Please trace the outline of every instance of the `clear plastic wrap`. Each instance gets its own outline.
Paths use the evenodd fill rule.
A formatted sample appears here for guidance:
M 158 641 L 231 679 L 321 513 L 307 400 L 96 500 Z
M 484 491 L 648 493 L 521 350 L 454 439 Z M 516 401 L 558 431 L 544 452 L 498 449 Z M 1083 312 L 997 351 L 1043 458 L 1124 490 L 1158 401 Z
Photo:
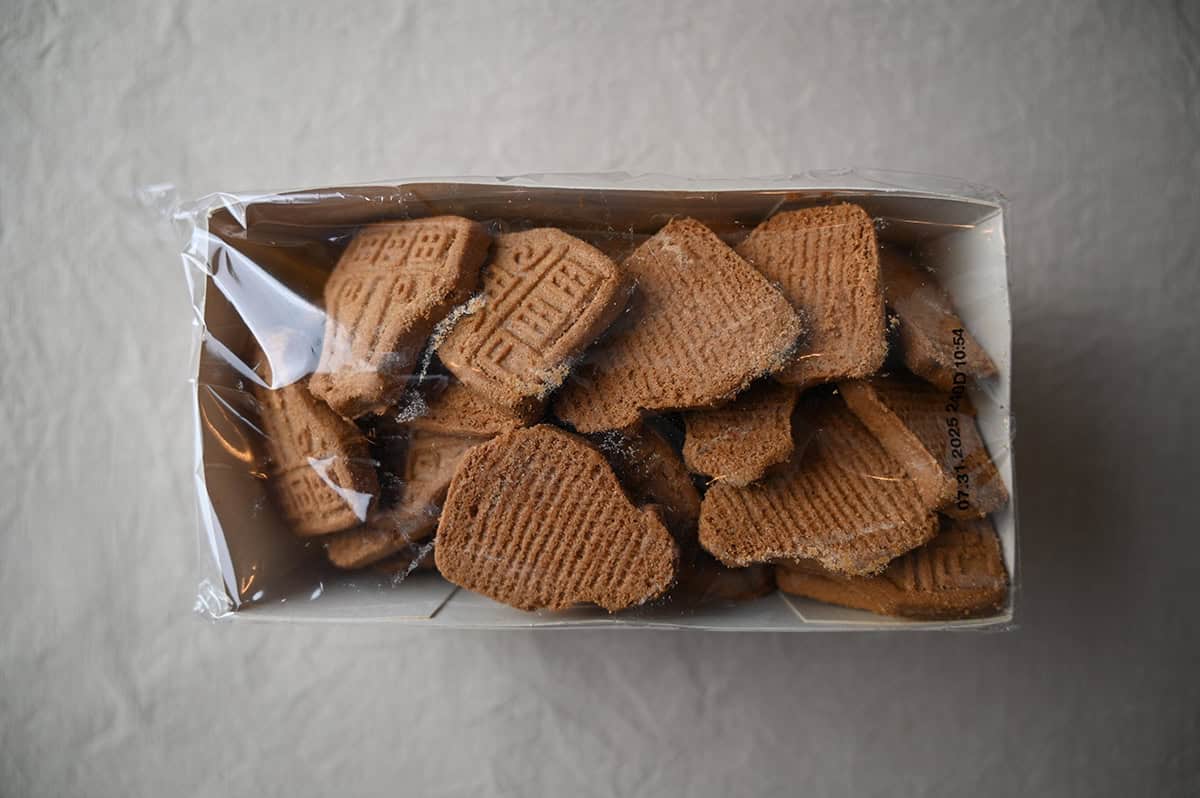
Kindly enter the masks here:
M 847 170 L 753 180 L 689 180 L 655 175 L 527 175 L 513 178 L 450 178 L 264 194 L 216 194 L 174 209 L 190 233 L 183 255 L 194 315 L 195 477 L 203 569 L 196 609 L 213 618 L 404 621 L 446 627 L 618 625 L 740 630 L 1003 628 L 1010 625 L 1018 585 L 1010 388 L 1011 334 L 1003 198 L 989 189 L 947 179 Z M 682 416 L 698 411 L 657 397 L 691 395 L 656 372 L 662 359 L 687 348 L 662 348 L 649 366 L 652 400 L 628 401 L 640 412 L 639 428 L 588 428 L 561 398 L 560 382 L 584 392 L 605 383 L 606 347 L 639 324 L 650 324 L 643 288 L 621 265 L 603 307 L 569 304 L 577 290 L 594 296 L 605 265 L 620 264 L 673 219 L 693 218 L 727 245 L 752 254 L 743 242 L 758 225 L 782 212 L 848 203 L 861 207 L 874 223 L 872 240 L 889 252 L 903 252 L 938 284 L 995 369 L 977 377 L 924 373 L 919 390 L 942 397 L 950 447 L 962 459 L 959 424 L 976 425 L 1002 497 L 988 506 L 1009 582 L 1001 604 L 967 619 L 923 612 L 933 621 L 879 614 L 775 590 L 775 556 L 751 565 L 710 541 L 734 535 L 728 528 L 696 538 L 697 500 L 741 508 L 767 490 L 761 486 L 787 468 L 803 469 L 828 432 L 814 419 L 817 407 L 851 408 L 899 469 L 872 470 L 851 456 L 834 462 L 833 488 L 846 506 L 862 506 L 864 495 L 852 480 L 898 483 L 906 493 L 952 514 L 965 495 L 922 471 L 921 450 L 899 412 L 880 399 L 917 359 L 919 345 L 888 297 L 887 340 L 891 350 L 866 391 L 856 379 L 847 397 L 834 379 L 816 377 L 800 384 L 775 412 L 772 384 L 761 368 L 722 397 L 724 415 Z M 507 514 L 504 529 L 535 536 L 526 548 L 488 554 L 506 591 L 545 578 L 578 583 L 599 546 L 623 546 L 634 525 L 668 529 L 676 553 L 669 580 L 609 613 L 603 598 L 519 610 L 443 579 L 433 562 L 453 565 L 452 553 L 436 551 L 448 481 L 460 499 L 524 435 L 530 475 L 510 471 L 501 480 L 569 481 L 549 504 L 615 507 L 599 525 L 583 511 L 549 522 L 536 505 L 543 492 L 524 485 L 504 494 L 493 514 Z M 817 578 L 843 603 L 911 616 L 905 597 L 969 578 L 979 551 L 958 551 L 943 532 L 914 557 L 885 534 L 889 546 L 872 570 L 897 558 L 872 584 L 794 569 L 791 584 Z M 500 326 L 546 361 L 550 328 L 559 346 L 551 364 L 539 362 L 538 389 L 501 397 L 499 412 L 487 392 L 496 357 L 472 371 L 471 353 L 454 341 L 461 320 L 506 314 Z M 787 450 L 738 475 L 701 473 L 687 445 L 701 421 L 750 438 L 750 425 L 777 433 L 783 412 L 791 422 Z M 447 277 L 448 264 L 469 265 L 495 281 L 509 259 L 523 270 L 534 249 L 559 248 L 564 266 L 543 279 L 558 294 L 531 294 L 514 312 L 469 268 Z M 727 309 L 696 304 L 696 331 L 675 330 L 677 337 L 758 334 L 760 301 L 743 289 L 723 296 Z M 338 310 L 325 317 L 327 283 L 336 265 L 364 258 L 376 263 L 407 246 L 406 268 L 415 269 L 411 285 L 375 272 L 338 291 Z M 796 307 L 805 331 L 786 355 L 788 363 L 823 355 L 808 346 L 823 320 Z M 341 321 L 352 312 L 368 320 L 373 353 L 364 357 Z M 573 239 L 506 237 L 510 252 L 492 242 L 500 235 L 553 228 L 591 246 L 571 250 Z M 382 229 L 347 247 L 368 225 L 389 220 L 428 220 L 408 233 Z M 567 478 L 573 462 L 600 455 L 592 479 Z M 334 381 L 340 345 L 355 371 Z M 733 370 L 735 357 L 712 365 L 702 357 L 690 369 Z M 425 303 L 412 319 L 399 319 L 399 303 Z M 645 562 L 613 554 L 613 562 L 633 573 Z M 446 216 L 471 220 L 475 227 L 437 227 Z M 707 262 L 686 241 L 679 261 Z M 418 259 L 441 246 L 437 269 Z M 454 524 L 471 526 L 476 515 L 457 513 Z M 670 364 L 676 382 L 688 378 L 681 364 Z M 522 579 L 523 570 L 563 569 Z M 504 495 L 530 504 L 505 508 Z M 619 497 L 596 497 L 618 483 Z M 566 546 L 558 559 L 537 554 Z M 559 461 L 540 452 L 563 448 Z

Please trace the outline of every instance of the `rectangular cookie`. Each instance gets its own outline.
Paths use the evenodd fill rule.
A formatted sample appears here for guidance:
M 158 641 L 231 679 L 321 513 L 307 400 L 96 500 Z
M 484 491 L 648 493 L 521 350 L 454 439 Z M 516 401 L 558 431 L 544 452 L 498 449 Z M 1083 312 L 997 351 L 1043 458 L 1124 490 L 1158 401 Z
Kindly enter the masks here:
M 947 392 L 968 379 L 980 380 L 994 377 L 997 372 L 994 362 L 967 329 L 955 311 L 949 296 L 931 272 L 921 268 L 906 254 L 887 246 L 880 254 L 885 299 L 899 320 L 899 339 L 902 359 L 907 369 Z M 956 380 L 957 373 L 964 375 Z
M 971 521 L 943 520 L 941 531 L 931 542 L 892 561 L 883 572 L 876 576 L 851 577 L 831 572 L 812 562 L 782 562 L 777 565 L 776 578 L 779 588 L 785 592 L 832 604 L 870 611 L 878 614 L 925 620 L 945 620 L 993 615 L 1002 609 L 1007 596 L 1008 580 L 998 537 L 988 519 Z
M 860 206 L 845 203 L 777 213 L 757 227 L 737 248 L 737 252 L 771 281 L 778 284 L 792 305 L 802 313 L 811 328 L 802 348 L 776 379 L 802 389 L 817 384 L 868 375 L 878 370 L 886 355 L 885 317 L 874 222 Z
M 362 227 L 346 249 L 325 286 L 326 328 L 318 369 L 310 379 L 310 390 L 344 417 L 353 418 L 384 409 L 396 401 L 404 389 L 412 367 L 436 324 L 456 305 L 466 300 L 477 285 L 479 271 L 491 241 L 481 225 L 462 217 L 442 216 L 405 221 L 376 223 Z
M 255 388 L 268 458 L 269 486 L 284 519 L 295 533 L 302 536 L 323 535 L 355 526 L 364 520 L 373 506 L 379 490 L 374 461 L 370 455 L 367 441 L 354 425 L 339 416 L 321 401 L 311 395 L 303 383 L 294 383 L 274 390 L 261 386 Z
M 911 376 L 895 374 L 885 377 L 840 383 L 839 388 L 848 406 L 917 482 L 924 498 L 946 515 L 963 519 L 984 517 L 1008 503 L 1008 491 L 980 436 L 973 407 L 965 394 L 947 394 Z
M 590 244 L 556 229 L 543 228 L 498 236 L 494 251 L 482 274 L 482 308 L 459 319 L 437 350 L 440 359 L 462 382 L 493 403 L 521 413 L 539 405 L 563 382 L 574 359 L 610 325 L 625 307 L 630 287 L 618 265 Z
M 701 223 L 691 219 L 675 219 L 642 244 L 624 261 L 623 268 L 638 285 L 628 313 L 630 321 L 589 353 L 586 367 L 577 370 L 556 397 L 554 413 L 582 434 L 624 428 L 637 422 L 642 412 L 707 407 L 732 399 L 756 378 L 777 371 L 788 361 L 804 328 L 801 320 L 780 292 Z
M 876 573 L 894 558 L 929 540 L 936 532 L 936 515 L 905 471 L 836 396 L 817 395 L 804 398 L 796 417 L 803 420 L 811 435 L 785 468 L 752 485 L 740 487 L 718 482 L 710 486 L 702 502 L 699 537 L 701 545 L 726 565 L 737 567 L 782 559 L 811 558 L 834 571 L 854 575 Z

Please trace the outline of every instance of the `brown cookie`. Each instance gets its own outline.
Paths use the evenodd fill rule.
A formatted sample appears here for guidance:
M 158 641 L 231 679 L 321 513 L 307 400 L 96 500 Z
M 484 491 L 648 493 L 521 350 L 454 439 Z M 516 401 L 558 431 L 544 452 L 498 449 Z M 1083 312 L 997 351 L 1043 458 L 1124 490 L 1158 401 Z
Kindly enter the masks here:
M 643 422 L 625 429 L 592 434 L 589 438 L 606 458 L 636 505 L 654 504 L 658 506 L 668 526 L 680 540 L 694 540 L 700 512 L 700 496 L 687 470 L 672 445 L 654 428 Z
M 802 388 L 841 379 L 866 376 L 878 370 L 887 353 L 884 305 L 873 219 L 860 207 L 850 203 L 778 213 L 761 224 L 738 246 L 736 251 L 770 280 L 779 284 L 788 300 L 804 314 L 811 329 L 803 347 L 789 366 L 775 376 L 779 381 Z
M 756 564 L 741 568 L 728 568 L 706 553 L 698 552 L 692 562 L 680 569 L 679 582 L 672 594 L 673 598 L 691 604 L 703 604 L 715 602 L 738 602 L 754 600 L 772 593 L 775 589 L 774 566 L 767 564 Z
M 894 458 L 901 462 L 916 482 L 924 500 L 951 517 L 966 519 L 982 517 L 1003 507 L 1008 502 L 1008 491 L 979 434 L 974 409 L 964 393 L 947 394 L 913 377 L 897 374 L 890 376 L 839 384 L 839 389 L 850 408 Z
M 383 410 L 401 395 L 412 367 L 436 324 L 456 305 L 466 300 L 477 284 L 479 269 L 486 255 L 491 239 L 480 225 L 462 217 L 442 216 L 424 219 L 373 224 L 362 228 L 347 247 L 330 277 L 324 290 L 327 318 L 323 349 L 317 371 L 310 379 L 310 390 L 342 415 L 351 418 Z
M 761 478 L 771 466 L 784 462 L 791 456 L 793 449 L 791 418 L 799 393 L 797 388 L 767 381 L 750 388 L 731 403 L 717 408 L 690 411 L 684 414 L 686 433 L 683 455 L 689 470 L 735 486 L 744 486 Z
M 904 253 L 889 247 L 882 250 L 880 256 L 884 292 L 887 303 L 899 319 L 899 339 L 902 359 L 909 370 L 946 391 L 956 384 L 955 375 L 961 372 L 960 385 L 967 379 L 985 379 L 995 376 L 997 370 L 993 361 L 967 329 L 955 311 L 950 298 L 931 272 L 921 268 Z
M 573 360 L 603 332 L 624 309 L 630 290 L 617 264 L 589 244 L 556 229 L 546 228 L 498 236 L 493 256 L 482 273 L 484 306 L 459 320 L 438 348 L 439 359 L 465 384 L 495 404 L 515 410 L 527 410 L 539 404 L 564 381 Z
M 328 557 L 333 564 L 341 568 L 354 569 L 369 565 L 430 536 L 437 528 L 443 502 L 455 469 L 469 449 L 486 441 L 487 437 L 462 435 L 418 429 L 411 429 L 402 462 L 403 493 L 397 505 L 378 512 L 363 526 L 348 531 L 329 540 L 326 547 Z
M 538 407 L 519 412 L 496 404 L 451 377 L 441 390 L 431 390 L 422 394 L 421 405 L 406 423 L 413 428 L 439 432 L 489 437 L 530 425 L 538 416 Z
M 268 455 L 271 489 L 284 518 L 296 534 L 304 536 L 321 535 L 345 529 L 360 523 L 366 518 L 379 492 L 374 460 L 370 456 L 367 441 L 354 425 L 339 416 L 320 400 L 312 396 L 302 382 L 273 390 L 260 387 L 255 388 Z
M 943 521 L 942 530 L 931 542 L 894 560 L 878 576 L 850 577 L 830 572 L 812 562 L 780 563 L 775 571 L 778 587 L 785 592 L 843 606 L 866 610 L 879 614 L 919 619 L 940 620 L 985 616 L 997 613 L 1002 609 L 1007 595 L 1007 575 L 998 538 L 989 520 Z
M 857 575 L 877 572 L 895 557 L 929 540 L 936 532 L 936 517 L 931 507 L 923 501 L 915 483 L 836 396 L 806 398 L 797 416 L 816 431 L 785 468 L 746 488 L 717 482 L 709 488 L 702 503 L 699 538 L 702 546 L 729 567 L 788 558 L 813 558 L 832 570 Z
M 634 508 L 604 457 L 583 439 L 545 424 L 505 434 L 467 452 L 452 481 L 437 538 L 436 561 L 439 570 L 448 581 L 521 609 L 562 609 L 578 602 L 593 602 L 613 612 L 661 596 L 674 580 L 677 560 L 676 544 L 655 510 Z
M 689 218 L 671 222 L 635 250 L 622 265 L 638 284 L 630 311 L 631 323 L 589 354 L 589 367 L 576 372 L 558 395 L 554 412 L 578 431 L 587 433 L 622 428 L 637 422 L 641 410 L 671 410 L 711 406 L 733 398 L 756 378 L 784 367 L 803 331 L 802 321 L 783 296 L 704 225 Z

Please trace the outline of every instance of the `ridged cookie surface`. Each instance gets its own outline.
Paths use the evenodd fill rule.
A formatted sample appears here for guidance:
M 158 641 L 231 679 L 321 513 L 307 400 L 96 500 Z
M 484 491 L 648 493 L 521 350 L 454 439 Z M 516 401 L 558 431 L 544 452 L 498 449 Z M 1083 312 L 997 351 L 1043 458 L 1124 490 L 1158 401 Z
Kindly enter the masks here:
M 702 546 L 728 566 L 741 566 L 787 558 L 812 558 L 831 570 L 858 575 L 878 572 L 893 558 L 929 540 L 936 532 L 936 516 L 902 466 L 883 448 L 836 396 L 806 399 L 799 414 L 815 431 L 784 469 L 744 488 L 715 482 L 703 498 L 699 537 Z
M 588 354 L 587 365 L 576 372 L 558 394 L 554 408 L 556 415 L 582 433 L 624 428 L 637 421 L 642 410 L 673 410 L 710 406 L 733 398 L 757 377 L 779 370 L 786 363 L 803 331 L 803 323 L 784 296 L 705 226 L 692 219 L 675 219 L 638 247 L 622 265 L 636 283 L 636 293 L 630 304 L 628 323 Z
M 931 620 L 962 618 L 993 614 L 1002 608 L 1007 594 L 1007 575 L 998 538 L 990 522 L 985 519 L 965 522 L 945 520 L 941 532 L 929 543 L 892 561 L 880 575 L 865 577 L 849 577 L 829 572 L 814 563 L 780 563 L 775 571 L 779 588 L 785 592 L 839 605 L 866 610 L 880 614 Z
M 717 408 L 696 410 L 685 413 L 686 437 L 683 449 L 684 460 L 691 471 L 734 486 L 745 486 L 761 478 L 770 467 L 786 461 L 793 452 L 791 418 L 799 393 L 797 388 L 770 381 L 764 381 L 740 395 L 732 402 Z
M 778 284 L 789 301 L 804 314 L 812 330 L 794 359 L 776 378 L 782 382 L 804 388 L 816 384 L 869 375 L 879 368 L 887 353 L 884 304 L 873 220 L 859 205 L 839 204 L 778 213 L 761 224 L 738 246 L 736 251 L 770 280 Z
M 505 434 L 471 450 L 461 462 L 450 488 L 437 537 L 436 565 L 448 581 L 521 609 L 562 609 L 579 602 L 593 602 L 613 612 L 660 596 L 675 579 L 677 552 L 675 542 L 655 510 L 636 508 L 627 498 L 605 458 L 581 437 L 544 425 Z
M 838 384 L 847 405 L 895 459 L 901 462 L 916 481 L 924 498 L 944 514 L 956 518 L 980 518 L 1003 507 L 1008 502 L 1008 491 L 979 433 L 973 406 L 964 394 L 953 396 L 910 376 L 896 375 Z

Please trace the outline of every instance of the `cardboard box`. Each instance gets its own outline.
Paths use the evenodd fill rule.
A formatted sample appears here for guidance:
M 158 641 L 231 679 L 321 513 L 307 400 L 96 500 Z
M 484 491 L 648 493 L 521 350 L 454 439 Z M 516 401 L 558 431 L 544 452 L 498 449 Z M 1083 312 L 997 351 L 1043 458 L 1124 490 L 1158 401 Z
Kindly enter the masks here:
M 604 626 L 789 631 L 826 629 L 973 628 L 1010 625 L 1018 580 L 1010 402 L 1011 334 L 1003 198 L 988 189 L 950 180 L 880 172 L 840 171 L 770 179 L 727 181 L 615 175 L 570 175 L 419 181 L 263 195 L 213 195 L 181 212 L 194 226 L 184 257 L 196 317 L 195 379 L 196 487 L 205 572 L 197 607 L 210 616 L 251 620 L 388 621 L 457 628 Z M 371 571 L 346 573 L 327 566 L 319 545 L 290 535 L 268 499 L 256 452 L 261 448 L 247 393 L 252 376 L 245 365 L 255 345 L 262 346 L 282 384 L 301 378 L 315 367 L 322 335 L 321 287 L 342 243 L 362 222 L 452 213 L 511 226 L 551 225 L 582 236 L 619 256 L 678 214 L 695 217 L 723 236 L 736 236 L 777 211 L 844 200 L 861 204 L 876 220 L 880 240 L 912 245 L 937 272 L 968 327 L 993 357 L 1001 376 L 987 391 L 972 390 L 982 434 L 1014 501 L 993 516 L 1012 583 L 1008 605 L 1001 614 L 985 619 L 929 623 L 887 618 L 777 593 L 756 601 L 687 611 L 650 605 L 613 615 L 597 608 L 531 615 L 450 585 L 435 574 L 415 572 L 398 585 Z

